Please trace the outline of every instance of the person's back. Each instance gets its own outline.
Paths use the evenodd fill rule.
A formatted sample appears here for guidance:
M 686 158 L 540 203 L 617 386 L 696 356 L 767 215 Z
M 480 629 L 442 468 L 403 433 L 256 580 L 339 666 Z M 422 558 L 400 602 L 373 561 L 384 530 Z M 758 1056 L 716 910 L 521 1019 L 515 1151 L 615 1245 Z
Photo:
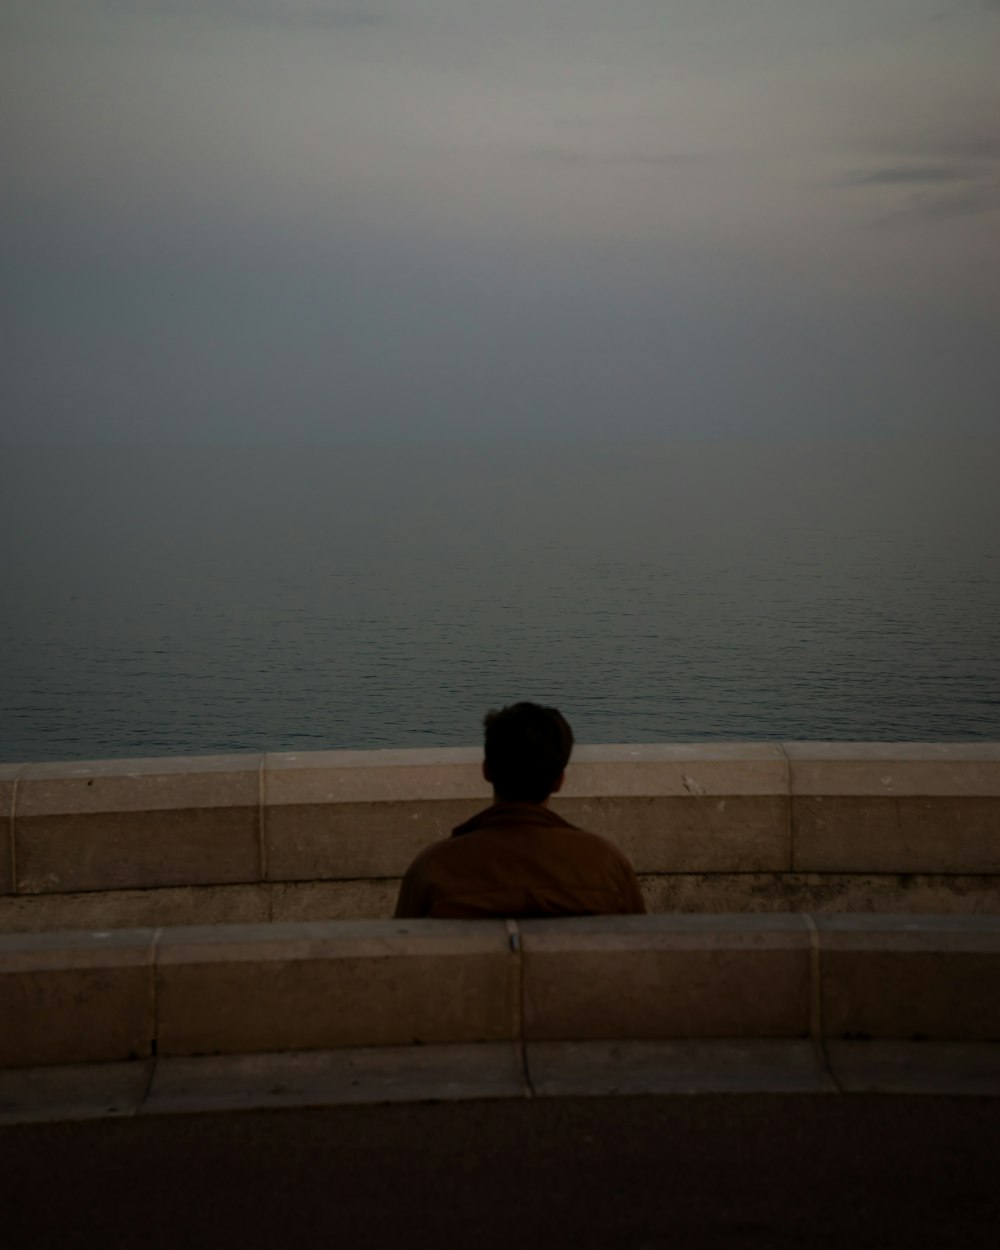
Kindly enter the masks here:
M 473 918 L 494 916 L 523 917 L 637 913 L 646 911 L 634 872 L 624 853 L 603 837 L 576 828 L 547 808 L 548 797 L 561 787 L 573 742 L 571 728 L 556 710 L 526 702 L 487 715 L 484 775 L 494 788 L 494 804 L 454 830 L 451 838 L 426 848 L 407 869 L 396 908 L 397 917 Z

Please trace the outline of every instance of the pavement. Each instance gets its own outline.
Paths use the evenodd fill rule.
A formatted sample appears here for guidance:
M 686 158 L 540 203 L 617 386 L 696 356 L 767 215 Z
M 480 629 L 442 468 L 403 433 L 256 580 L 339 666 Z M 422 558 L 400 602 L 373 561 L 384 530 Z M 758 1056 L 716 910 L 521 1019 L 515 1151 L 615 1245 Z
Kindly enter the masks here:
M 529 1249 L 690 1250 L 712 1247 L 829 1250 L 996 1247 L 1000 1242 L 1000 1098 L 981 1094 L 768 1093 L 483 1099 L 122 1117 L 14 1125 L 0 1129 L 0 1241 L 5 1249 L 266 1250 L 276 1247 Z

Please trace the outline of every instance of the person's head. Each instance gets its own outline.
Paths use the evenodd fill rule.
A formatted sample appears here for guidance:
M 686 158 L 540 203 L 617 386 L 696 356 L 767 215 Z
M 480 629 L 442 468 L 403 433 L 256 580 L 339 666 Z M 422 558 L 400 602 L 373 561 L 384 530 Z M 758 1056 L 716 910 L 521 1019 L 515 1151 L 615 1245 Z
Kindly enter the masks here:
M 519 702 L 499 710 L 491 710 L 484 719 L 485 741 L 484 777 L 493 787 L 497 799 L 504 801 L 542 803 L 561 787 L 574 740 L 570 726 L 557 709 L 529 702 Z

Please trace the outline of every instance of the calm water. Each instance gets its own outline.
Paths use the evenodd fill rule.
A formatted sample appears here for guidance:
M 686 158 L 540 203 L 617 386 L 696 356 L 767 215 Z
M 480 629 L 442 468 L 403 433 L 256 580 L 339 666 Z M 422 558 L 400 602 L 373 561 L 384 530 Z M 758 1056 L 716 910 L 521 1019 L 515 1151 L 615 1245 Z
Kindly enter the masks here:
M 1 760 L 62 759 L 257 750 L 469 744 L 487 707 L 522 697 L 554 702 L 567 713 L 581 742 L 735 739 L 1000 739 L 1000 442 L 694 444 L 613 446 L 102 449 L 4 452 Z

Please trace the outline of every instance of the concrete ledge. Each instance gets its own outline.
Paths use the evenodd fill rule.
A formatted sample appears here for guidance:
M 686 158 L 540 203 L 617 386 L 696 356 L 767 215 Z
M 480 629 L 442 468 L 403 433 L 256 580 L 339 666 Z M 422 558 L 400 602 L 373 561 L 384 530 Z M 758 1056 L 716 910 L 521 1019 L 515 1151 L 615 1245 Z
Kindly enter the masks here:
M 824 916 L 815 918 L 820 948 L 820 987 L 823 1033 L 830 1038 L 901 1038 L 1000 1042 L 1000 916 L 928 917 Z
M 467 800 L 402 801 L 388 800 L 365 803 L 333 804 L 313 803 L 275 807 L 268 805 L 264 811 L 265 849 L 268 880 L 275 881 L 351 880 L 378 877 L 400 878 L 419 851 L 432 842 L 447 837 L 453 829 L 490 801 L 486 797 L 474 803 Z
M 478 747 L 444 750 L 298 753 L 0 766 L 0 894 L 21 896 L 275 883 L 395 880 L 424 845 L 443 836 L 488 801 L 489 791 L 480 774 Z M 555 807 L 568 818 L 617 842 L 645 876 L 766 873 L 978 875 L 1000 878 L 1000 744 L 710 743 L 579 747 Z
M 262 876 L 259 823 L 260 772 L 264 757 L 257 755 L 31 765 L 19 779 L 14 817 L 16 890 L 27 893 L 252 881 Z
M 789 759 L 794 856 L 793 868 L 805 871 L 1000 873 L 1000 744 L 922 744 L 790 743 L 784 746 Z
M 187 928 L 164 931 L 157 955 L 157 1019 L 159 1055 L 182 1055 L 453 1042 L 492 1042 L 516 1038 L 515 970 L 510 959 L 507 929 L 503 922 L 371 922 Z
M 106 1061 L 150 1056 L 156 1031 L 153 985 L 153 958 L 156 933 L 152 930 L 128 930 L 93 934 L 73 933 L 8 936 L 0 940 L 0 1067 Z
M 526 1040 L 633 1038 L 800 1037 L 809 1035 L 810 935 L 800 916 L 681 916 L 603 917 L 520 922 L 524 954 L 524 1029 Z
M 551 807 L 570 822 L 607 837 L 626 853 L 638 873 L 789 871 L 791 864 L 788 797 L 781 794 L 764 795 L 735 793 L 724 799 L 705 795 L 601 796 L 586 798 L 557 797 Z
M 668 745 L 578 748 L 555 809 L 572 821 L 610 838 L 622 847 L 641 871 L 704 870 L 723 865 L 735 871 L 789 867 L 787 764 L 781 748 L 772 744 Z M 421 847 L 444 836 L 490 800 L 490 790 L 481 777 L 479 748 L 432 751 L 326 752 L 267 756 L 265 771 L 265 829 L 268 876 L 273 880 L 400 876 Z
M 997 797 L 1000 793 L 1000 742 L 937 743 L 787 742 L 781 745 L 789 762 L 791 793 L 796 797 L 805 795 L 892 797 Z
M 773 915 L 603 917 L 540 921 L 357 921 L 22 935 L 0 937 L 0 1066 L 24 1067 L 133 1058 L 455 1043 L 797 1039 L 909 1039 L 1000 1042 L 1000 916 L 942 917 L 805 916 Z

